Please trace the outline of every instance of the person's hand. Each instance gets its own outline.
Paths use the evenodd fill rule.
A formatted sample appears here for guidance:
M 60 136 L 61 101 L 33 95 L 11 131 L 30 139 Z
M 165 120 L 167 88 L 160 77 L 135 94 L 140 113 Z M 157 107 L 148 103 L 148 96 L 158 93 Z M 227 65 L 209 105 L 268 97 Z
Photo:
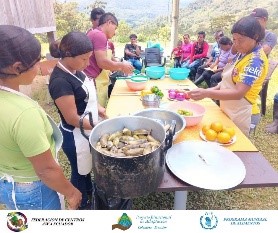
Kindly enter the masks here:
M 188 92 L 187 92 L 189 97 L 194 100 L 199 100 L 203 99 L 207 97 L 206 95 L 206 91 L 208 90 L 201 88 L 197 88 L 192 90 Z
M 122 62 L 121 67 L 121 71 L 125 74 L 132 74 L 132 73 L 134 69 L 134 68 L 130 62 Z
M 71 195 L 67 196 L 65 196 L 66 199 L 69 205 L 69 209 L 72 210 L 73 210 L 77 209 L 80 205 L 82 199 L 82 195 L 80 191 L 74 187 L 73 188 L 73 192 L 72 190 Z
M 101 118 L 106 119 L 107 119 L 106 110 L 105 108 L 100 105 L 98 105 L 98 113 Z

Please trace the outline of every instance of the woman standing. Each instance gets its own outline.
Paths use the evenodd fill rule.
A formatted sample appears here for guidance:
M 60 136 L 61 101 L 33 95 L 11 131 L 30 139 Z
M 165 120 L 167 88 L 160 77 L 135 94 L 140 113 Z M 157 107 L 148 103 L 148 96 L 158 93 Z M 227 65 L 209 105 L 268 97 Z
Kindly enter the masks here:
M 88 141 L 80 134 L 79 123 L 80 117 L 84 112 L 88 111 L 92 112 L 94 124 L 98 123 L 98 114 L 102 117 L 106 117 L 104 108 L 99 105 L 97 101 L 96 92 L 93 80 L 90 80 L 82 71 L 89 65 L 89 59 L 92 54 L 92 43 L 86 35 L 80 32 L 70 32 L 62 38 L 61 42 L 53 42 L 50 47 L 50 52 L 53 57 L 60 59 L 53 71 L 50 78 L 49 89 L 50 94 L 54 101 L 59 113 L 61 120 L 60 128 L 62 132 L 64 139 L 62 147 L 71 165 L 71 183 L 82 192 L 82 200 L 80 209 L 90 209 L 90 198 L 92 191 L 92 183 L 90 174 L 92 166 L 92 158 L 90 152 Z M 92 127 L 88 119 L 84 119 L 84 130 L 91 130 Z
M 254 17 L 248 16 L 242 18 L 234 24 L 232 29 L 233 41 L 235 48 L 239 54 L 234 60 L 232 64 L 227 64 L 222 74 L 222 82 L 215 87 L 206 89 L 199 88 L 189 92 L 190 99 L 199 100 L 207 97 L 213 99 L 220 100 L 220 108 L 229 116 L 245 135 L 248 135 L 250 127 L 252 110 L 252 104 L 254 109 L 259 107 L 256 106 L 256 100 L 261 89 L 268 70 L 268 60 L 262 48 L 258 43 L 264 38 L 264 30 L 259 23 Z
M 37 64 L 40 60 L 41 48 L 40 44 L 31 33 L 22 28 L 10 25 L 0 25 L 0 100 L 2 110 L 0 116 L 0 203 L 5 205 L 7 209 L 35 209 L 40 210 L 44 209 L 53 210 L 61 209 L 59 198 L 57 192 L 65 195 L 71 209 L 76 209 L 79 205 L 81 198 L 81 194 L 65 177 L 61 169 L 54 159 L 62 139 L 61 133 L 55 124 L 38 104 L 27 96 L 19 92 L 19 85 L 30 85 L 38 72 Z

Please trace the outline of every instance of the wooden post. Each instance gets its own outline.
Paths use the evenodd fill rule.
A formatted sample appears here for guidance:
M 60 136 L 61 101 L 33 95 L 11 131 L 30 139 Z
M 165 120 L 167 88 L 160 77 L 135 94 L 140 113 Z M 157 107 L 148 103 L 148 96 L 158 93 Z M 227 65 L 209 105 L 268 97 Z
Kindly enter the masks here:
M 170 52 L 176 46 L 178 38 L 178 29 L 179 7 L 179 0 L 172 0 L 172 9 L 171 26 L 171 37 L 170 48 Z

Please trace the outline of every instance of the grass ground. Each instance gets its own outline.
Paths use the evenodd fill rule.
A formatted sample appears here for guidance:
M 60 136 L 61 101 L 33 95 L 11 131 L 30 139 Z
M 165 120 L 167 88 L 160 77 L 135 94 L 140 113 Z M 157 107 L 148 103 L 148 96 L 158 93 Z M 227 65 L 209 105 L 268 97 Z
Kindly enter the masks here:
M 245 210 L 243 209 L 253 210 L 258 209 L 263 210 L 278 209 L 278 188 L 257 188 L 253 189 L 240 189 L 229 191 L 209 191 L 205 190 L 189 192 L 187 209 L 236 209 Z M 264 129 L 266 124 L 272 121 L 272 110 L 273 98 L 278 89 L 278 70 L 277 68 L 269 84 L 267 104 L 267 113 L 262 119 L 256 130 L 256 134 L 251 136 L 251 140 L 276 170 L 278 170 L 278 134 L 273 135 L 266 133 Z M 158 193 L 149 195 L 145 197 L 135 198 L 133 208 L 142 210 L 155 209 L 157 210 L 162 209 L 173 209 L 174 193 L 171 192 L 167 193 Z M 35 93 L 34 96 L 47 112 L 51 115 L 58 121 L 58 116 L 55 108 L 52 103 L 50 105 L 46 103 L 46 87 Z M 64 154 L 61 152 L 59 156 L 60 158 L 61 164 L 67 177 L 69 178 L 70 174 L 69 164 Z

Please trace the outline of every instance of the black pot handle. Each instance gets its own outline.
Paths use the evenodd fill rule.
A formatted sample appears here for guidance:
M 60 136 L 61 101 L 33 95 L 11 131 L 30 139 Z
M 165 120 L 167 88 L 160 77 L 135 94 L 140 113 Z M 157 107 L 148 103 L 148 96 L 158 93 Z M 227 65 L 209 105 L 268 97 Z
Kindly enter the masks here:
M 86 134 L 83 126 L 83 121 L 86 115 L 89 115 L 89 122 L 92 127 L 94 127 L 92 115 L 92 113 L 88 111 L 85 112 L 80 116 L 79 123 L 80 130 L 82 135 L 88 140 L 89 140 L 89 135 Z
M 163 148 L 165 153 L 166 153 L 168 149 L 172 147 L 173 141 L 173 136 L 175 135 L 176 125 L 176 121 L 174 120 L 172 120 L 170 127 L 166 135 L 165 144 L 164 148 Z

